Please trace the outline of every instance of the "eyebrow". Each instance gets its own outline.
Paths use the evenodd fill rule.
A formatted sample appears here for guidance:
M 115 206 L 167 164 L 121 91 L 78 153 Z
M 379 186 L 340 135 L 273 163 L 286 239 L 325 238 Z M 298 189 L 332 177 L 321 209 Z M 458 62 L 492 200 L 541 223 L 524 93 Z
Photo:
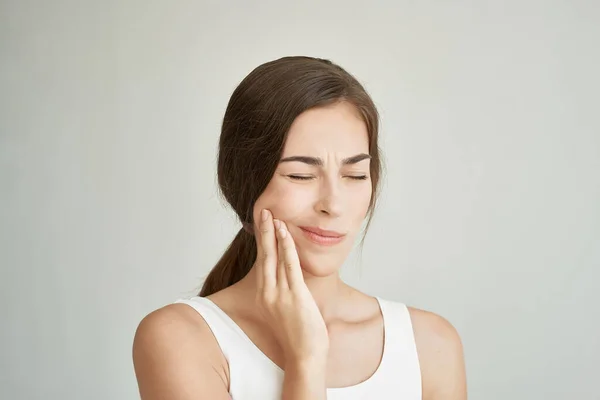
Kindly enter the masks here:
M 302 162 L 312 166 L 323 166 L 323 161 L 321 158 L 305 156 L 290 156 L 280 160 L 280 163 L 287 162 Z M 354 156 L 343 159 L 342 162 L 343 165 L 348 165 L 355 164 L 363 160 L 372 158 L 370 155 L 363 153 Z

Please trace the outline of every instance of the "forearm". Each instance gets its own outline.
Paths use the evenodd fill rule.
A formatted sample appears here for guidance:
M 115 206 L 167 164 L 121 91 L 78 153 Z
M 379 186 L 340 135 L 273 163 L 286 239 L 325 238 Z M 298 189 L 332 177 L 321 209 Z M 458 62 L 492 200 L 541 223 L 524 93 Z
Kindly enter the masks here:
M 282 400 L 326 400 L 326 362 L 311 362 L 309 363 L 292 363 L 286 365 L 283 385 Z

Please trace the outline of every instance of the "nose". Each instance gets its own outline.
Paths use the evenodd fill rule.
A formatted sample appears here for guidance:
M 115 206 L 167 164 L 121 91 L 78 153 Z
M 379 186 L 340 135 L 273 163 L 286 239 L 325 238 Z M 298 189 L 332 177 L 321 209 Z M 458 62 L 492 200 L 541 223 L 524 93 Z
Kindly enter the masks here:
M 337 179 L 323 179 L 318 191 L 318 199 L 315 204 L 315 211 L 321 214 L 325 214 L 331 217 L 338 217 L 342 214 L 343 204 L 343 195 L 340 184 Z

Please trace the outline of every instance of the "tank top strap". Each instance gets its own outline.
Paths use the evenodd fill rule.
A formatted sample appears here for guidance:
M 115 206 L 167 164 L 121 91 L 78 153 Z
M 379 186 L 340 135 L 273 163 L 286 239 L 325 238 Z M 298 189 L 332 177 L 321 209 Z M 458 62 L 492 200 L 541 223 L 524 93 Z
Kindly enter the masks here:
M 246 346 L 247 337 L 235 322 L 223 311 L 210 300 L 203 297 L 196 296 L 188 299 L 180 299 L 174 302 L 179 303 L 186 304 L 196 310 L 205 321 L 211 330 L 226 359 L 229 360 L 238 352 Z
M 196 296 L 188 299 L 180 299 L 174 302 L 186 304 L 196 310 L 204 319 L 211 330 L 228 364 L 230 380 L 229 390 L 230 396 L 234 399 L 274 399 L 281 398 L 281 390 L 283 382 L 283 371 L 278 367 L 263 353 L 259 350 L 235 321 L 212 301 L 203 297 Z
M 385 343 L 384 354 L 384 361 L 381 373 L 383 379 L 387 382 L 395 382 L 399 385 L 401 392 L 407 396 L 406 398 L 414 398 L 415 394 L 421 395 L 421 373 L 411 317 L 408 307 L 403 303 L 377 298 L 378 299 L 384 320 Z
M 393 347 L 395 351 L 411 352 L 416 350 L 413 328 L 409 310 L 405 304 L 384 299 L 378 298 L 384 321 L 384 325 L 387 338 L 386 345 Z

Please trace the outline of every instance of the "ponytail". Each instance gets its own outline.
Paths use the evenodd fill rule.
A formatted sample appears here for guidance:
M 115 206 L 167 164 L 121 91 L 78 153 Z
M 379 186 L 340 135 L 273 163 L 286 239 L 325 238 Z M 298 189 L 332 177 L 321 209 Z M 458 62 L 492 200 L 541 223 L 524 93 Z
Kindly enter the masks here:
M 233 285 L 247 275 L 254 263 L 257 255 L 255 237 L 244 228 L 242 228 L 217 263 L 212 269 L 205 280 L 201 290 L 198 296 L 205 297 Z

